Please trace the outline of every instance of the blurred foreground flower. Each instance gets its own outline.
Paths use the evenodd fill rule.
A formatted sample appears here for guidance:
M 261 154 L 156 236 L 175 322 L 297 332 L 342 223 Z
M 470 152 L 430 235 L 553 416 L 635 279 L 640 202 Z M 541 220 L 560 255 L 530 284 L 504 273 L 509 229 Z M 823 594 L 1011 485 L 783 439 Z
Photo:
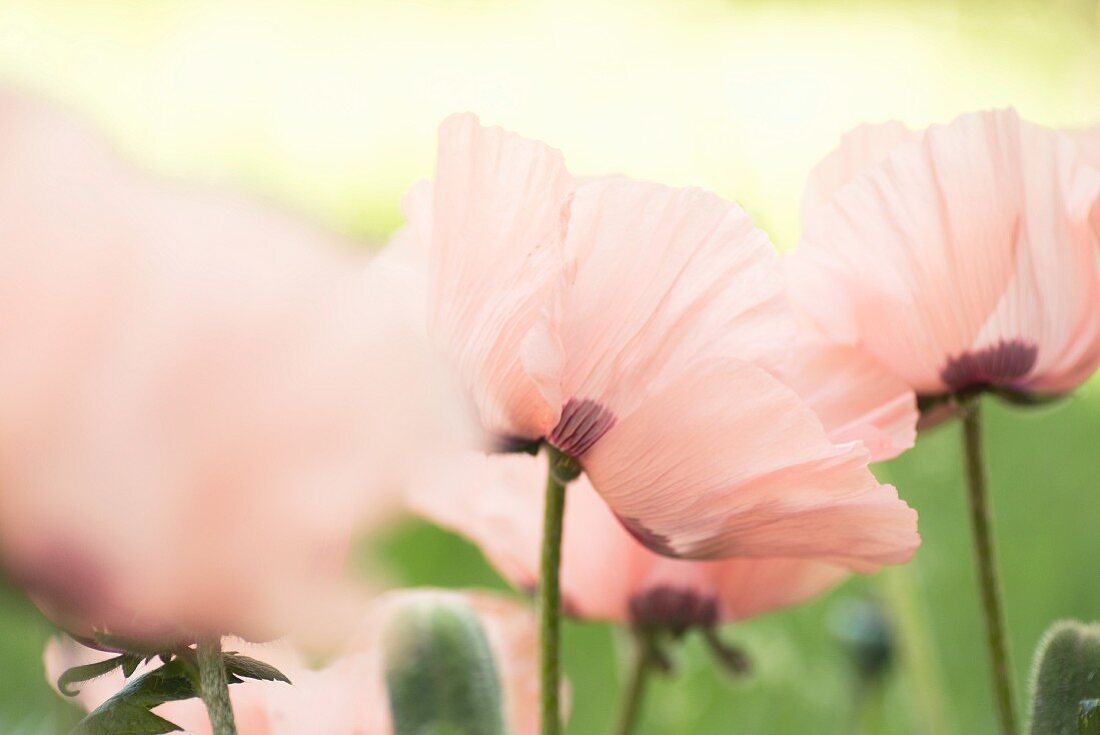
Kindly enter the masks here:
M 0 497 L 0 545 L 4 570 L 64 626 L 88 636 L 94 630 L 143 639 L 237 633 L 257 640 L 312 622 L 346 593 L 340 583 L 345 550 L 352 536 L 387 509 L 393 492 L 452 438 L 444 387 L 417 337 L 389 319 L 394 288 L 373 271 L 364 289 L 364 258 L 323 232 L 247 199 L 154 178 L 127 167 L 92 131 L 43 103 L 7 92 L 0 96 Z
M 239 735 L 347 735 L 355 732 L 382 735 L 393 732 L 384 676 L 384 632 L 418 607 L 439 603 L 470 605 L 482 624 L 495 661 L 503 694 L 504 716 L 508 734 L 531 735 L 538 732 L 537 697 L 536 629 L 533 615 L 523 606 L 496 595 L 472 595 L 432 590 L 408 590 L 380 595 L 362 617 L 345 653 L 321 668 L 311 669 L 297 652 L 287 643 L 253 644 L 225 640 L 225 649 L 274 663 L 292 682 L 265 681 L 230 687 Z M 106 658 L 66 639 L 55 638 L 44 651 L 47 676 L 54 682 L 67 669 Z M 153 712 L 194 735 L 209 735 L 211 729 L 200 701 L 194 699 L 168 702 L 155 707 Z M 122 673 L 117 671 L 79 686 L 78 704 L 91 712 L 124 685 Z M 130 678 L 139 677 L 153 666 L 142 666 Z

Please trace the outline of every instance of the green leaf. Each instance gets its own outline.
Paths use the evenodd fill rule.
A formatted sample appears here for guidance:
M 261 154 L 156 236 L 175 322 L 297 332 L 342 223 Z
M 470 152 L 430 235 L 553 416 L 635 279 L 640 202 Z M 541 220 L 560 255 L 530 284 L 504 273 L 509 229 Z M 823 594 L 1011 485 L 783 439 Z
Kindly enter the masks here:
M 129 682 L 125 687 L 86 716 L 72 731 L 72 735 L 159 735 L 182 730 L 178 726 L 151 712 L 153 708 L 168 701 L 185 700 L 198 695 L 181 662 L 174 660 Z
M 134 672 L 143 659 L 140 655 L 130 654 L 123 654 L 122 668 L 124 677 L 128 679 Z
M 1076 735 L 1078 731 L 1078 717 L 1081 700 L 1100 698 L 1100 625 L 1087 625 L 1072 621 L 1055 623 L 1044 635 L 1036 651 L 1032 671 L 1032 719 L 1030 731 L 1033 735 Z
M 158 668 L 131 681 L 117 693 L 85 717 L 73 731 L 72 735 L 161 735 L 182 729 L 151 711 L 154 707 L 169 701 L 183 700 L 199 696 L 193 649 L 182 649 L 177 656 Z M 235 653 L 225 653 L 224 658 L 229 683 L 240 683 L 247 679 L 290 682 L 288 678 L 272 665 Z M 121 666 L 128 676 L 142 660 L 149 661 L 157 655 L 124 654 L 106 662 L 69 670 L 62 679 L 76 671 L 88 675 L 65 681 L 69 683 L 97 676 Z M 86 671 L 92 667 L 101 667 L 101 671 Z
M 230 683 L 239 683 L 244 679 L 249 679 L 269 681 L 279 681 L 291 684 L 290 679 L 272 665 L 257 660 L 234 652 L 226 652 L 223 656 L 226 672 Z
M 73 731 L 71 735 L 161 735 L 174 732 L 184 732 L 180 727 L 145 708 L 127 705 L 120 705 L 108 713 L 95 717 L 91 714 L 79 723 Z
M 69 685 L 87 681 L 109 673 L 120 666 L 124 666 L 127 656 L 123 654 L 116 657 L 93 663 L 74 667 L 63 672 L 57 681 L 57 687 L 62 694 L 69 697 L 73 697 L 79 694 L 79 690 L 70 689 Z
M 447 598 L 433 598 L 412 603 L 399 610 L 387 628 L 385 658 L 386 679 L 395 735 L 451 734 L 456 735 L 501 735 L 505 732 L 500 688 L 496 670 L 485 634 L 477 618 L 467 605 Z

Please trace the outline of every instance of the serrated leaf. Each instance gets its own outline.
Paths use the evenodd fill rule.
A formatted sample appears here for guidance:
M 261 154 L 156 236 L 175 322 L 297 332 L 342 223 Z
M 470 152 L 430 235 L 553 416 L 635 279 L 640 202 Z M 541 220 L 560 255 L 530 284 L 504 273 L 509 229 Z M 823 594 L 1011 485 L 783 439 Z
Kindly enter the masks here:
M 78 724 L 71 735 L 161 735 L 174 732 L 183 732 L 182 728 L 143 707 L 123 703 L 106 714 L 94 717 L 92 713 Z
M 134 672 L 138 666 L 142 662 L 142 658 L 140 655 L 130 654 L 126 654 L 123 656 L 122 667 L 124 677 L 128 679 Z
M 290 679 L 275 667 L 267 663 L 233 652 L 223 653 L 224 666 L 231 683 L 239 683 L 244 679 L 249 679 L 269 681 L 279 681 L 291 684 Z
M 178 726 L 151 712 L 152 708 L 169 701 L 183 700 L 195 697 L 197 693 L 181 662 L 174 660 L 131 681 L 117 693 L 94 710 L 79 723 L 73 731 L 73 735 L 161 735 L 182 730 Z
M 57 687 L 62 694 L 68 697 L 73 697 L 79 695 L 79 690 L 70 689 L 68 685 L 84 682 L 104 675 L 125 664 L 126 654 L 93 663 L 74 667 L 63 672 L 57 681 Z

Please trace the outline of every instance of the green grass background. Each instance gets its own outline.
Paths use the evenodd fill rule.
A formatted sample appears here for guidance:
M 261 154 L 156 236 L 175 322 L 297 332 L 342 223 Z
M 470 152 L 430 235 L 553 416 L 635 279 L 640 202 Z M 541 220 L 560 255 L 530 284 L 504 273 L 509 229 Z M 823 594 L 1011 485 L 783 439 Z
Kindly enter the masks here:
M 845 130 L 862 121 L 898 117 L 918 126 L 975 108 L 1015 105 L 1031 119 L 1055 126 L 1081 126 L 1100 119 L 1100 7 L 1094 0 L 929 2 L 654 0 L 592 2 L 587 0 L 363 2 L 188 0 L 10 0 L 0 3 L 0 80 L 55 96 L 97 121 L 128 155 L 166 174 L 245 187 L 375 245 L 400 223 L 399 201 L 405 186 L 430 171 L 436 123 L 448 112 L 471 108 L 487 119 L 554 142 L 580 173 L 618 171 L 677 184 L 701 184 L 741 202 L 783 248 L 798 241 L 798 202 L 806 173 Z M 678 674 L 655 682 L 643 716 L 642 733 L 757 734 L 813 733 L 978 734 L 994 732 L 963 497 L 956 425 L 923 436 L 915 449 L 876 471 L 919 511 L 923 545 L 912 564 L 849 582 L 805 606 L 729 626 L 724 634 L 745 647 L 755 662 L 754 676 L 735 683 L 715 673 L 698 641 L 689 638 L 676 654 Z M 1060 618 L 1100 619 L 1100 497 L 1100 393 L 1093 384 L 1057 407 L 1027 413 L 987 403 L 988 439 L 998 537 L 1017 682 L 1022 694 L 1032 648 L 1049 623 Z M 75 713 L 46 685 L 40 653 L 50 628 L 17 592 L 0 590 L 0 733 L 63 731 Z M 566 664 L 573 688 L 572 734 L 608 733 L 630 638 L 607 626 L 576 623 L 566 627 Z M 398 583 L 505 588 L 474 547 L 451 535 L 415 521 L 390 533 L 377 551 Z M 854 724 L 855 684 L 847 654 L 829 632 L 847 599 L 880 599 L 904 642 L 884 683 L 880 706 Z

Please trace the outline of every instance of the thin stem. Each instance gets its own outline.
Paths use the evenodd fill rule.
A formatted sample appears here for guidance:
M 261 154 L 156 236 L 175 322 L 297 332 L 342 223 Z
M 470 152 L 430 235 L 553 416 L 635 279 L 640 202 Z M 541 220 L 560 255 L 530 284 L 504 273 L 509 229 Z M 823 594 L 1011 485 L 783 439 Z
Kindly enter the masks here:
M 925 603 L 910 566 L 899 566 L 883 570 L 879 576 L 888 602 L 894 633 L 898 639 L 902 674 L 906 682 L 903 687 L 908 691 L 921 715 L 916 732 L 931 735 L 955 732 L 955 728 L 949 719 L 943 693 L 944 689 L 941 659 L 928 625 L 928 615 Z
M 848 731 L 856 735 L 873 735 L 881 732 L 884 701 L 883 682 L 877 678 L 870 678 L 861 676 L 855 685 L 853 694 L 851 720 Z
M 559 696 L 560 684 L 560 598 L 559 577 L 561 546 L 565 501 L 565 485 L 555 474 L 555 458 L 552 453 L 550 470 L 547 477 L 538 597 L 540 632 L 540 711 L 542 735 L 560 735 L 561 729 Z
M 630 677 L 622 696 L 619 717 L 615 732 L 618 735 L 631 735 L 635 727 L 642 708 L 648 679 L 656 664 L 654 645 L 650 635 L 640 631 L 637 636 L 637 653 Z
M 199 640 L 197 646 L 197 660 L 199 672 L 201 697 L 207 709 L 211 724 L 213 735 L 237 735 L 229 694 L 227 677 L 223 662 L 220 637 L 207 637 Z
M 989 503 L 986 472 L 983 455 L 979 398 L 975 396 L 964 400 L 960 414 L 963 422 L 963 444 L 970 515 L 994 691 L 1002 735 L 1015 735 L 1018 729 L 1014 701 L 1012 672 L 1006 640 L 1003 608 L 994 548 L 992 522 Z

